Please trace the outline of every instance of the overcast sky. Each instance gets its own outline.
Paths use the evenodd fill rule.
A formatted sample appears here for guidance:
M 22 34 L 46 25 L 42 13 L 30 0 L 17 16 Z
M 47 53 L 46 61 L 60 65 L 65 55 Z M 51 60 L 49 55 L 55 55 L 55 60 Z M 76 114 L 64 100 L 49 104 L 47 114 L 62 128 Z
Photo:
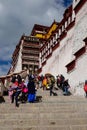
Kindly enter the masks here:
M 8 71 L 10 67 L 11 60 L 12 54 L 15 49 L 16 45 L 18 44 L 21 37 L 24 32 L 26 36 L 27 35 L 30 35 L 30 33 L 34 25 L 35 24 L 39 24 L 47 26 L 50 26 L 54 20 L 54 19 L 58 22 L 60 22 L 63 16 L 64 11 L 70 4 L 71 6 L 72 0 L 0 0 L 0 76 L 7 74 Z

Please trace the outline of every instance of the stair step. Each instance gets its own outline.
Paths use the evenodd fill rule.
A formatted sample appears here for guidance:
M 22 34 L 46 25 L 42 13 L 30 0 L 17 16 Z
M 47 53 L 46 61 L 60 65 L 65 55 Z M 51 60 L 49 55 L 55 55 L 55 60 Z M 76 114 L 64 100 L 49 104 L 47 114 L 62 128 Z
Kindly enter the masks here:
M 62 92 L 58 90 L 59 91 L 55 91 L 58 93 L 58 96 L 51 96 L 49 95 L 49 91 L 44 91 L 41 89 L 39 89 L 37 93 L 38 96 L 42 95 L 42 102 L 34 103 L 23 103 L 25 104 L 20 103 L 18 109 L 13 102 L 13 104 L 11 104 L 8 96 L 6 96 L 4 97 L 5 101 L 5 103 L 1 103 L 0 106 L 0 130 L 87 130 L 87 99 L 83 97 L 76 96 L 70 95 L 72 96 L 66 96 L 62 95 Z

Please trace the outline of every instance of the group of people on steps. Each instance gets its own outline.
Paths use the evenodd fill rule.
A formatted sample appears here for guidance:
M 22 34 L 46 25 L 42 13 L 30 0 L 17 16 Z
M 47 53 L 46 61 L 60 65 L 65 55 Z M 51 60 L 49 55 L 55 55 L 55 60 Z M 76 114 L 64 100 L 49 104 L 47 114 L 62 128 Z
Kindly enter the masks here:
M 28 81 L 24 82 L 26 81 L 20 77 L 22 76 L 18 75 L 17 76 L 13 76 L 11 81 L 11 85 L 9 87 L 9 89 L 8 89 L 11 102 L 12 103 L 16 102 L 15 103 L 15 106 L 18 107 L 19 107 L 19 102 L 18 104 L 19 100 L 19 96 L 21 93 L 21 97 L 20 98 L 22 103 L 28 100 L 28 102 L 34 102 L 35 101 L 36 93 L 36 88 L 34 75 L 28 75 Z
M 68 78 L 67 81 L 64 76 L 62 74 L 57 76 L 56 75 L 56 80 L 53 75 L 48 76 L 44 75 L 46 76 L 40 75 L 42 76 L 38 76 L 34 77 L 36 76 L 32 74 L 30 75 L 28 75 L 28 80 L 22 79 L 20 75 L 14 75 L 12 76 L 11 85 L 9 87 L 8 92 L 9 90 L 9 95 L 11 102 L 11 103 L 15 103 L 15 106 L 18 107 L 19 107 L 19 96 L 22 103 L 23 103 L 27 101 L 31 103 L 33 103 L 36 99 L 36 94 L 37 88 L 43 88 L 44 91 L 45 89 L 49 88 L 50 96 L 55 95 L 53 96 L 57 96 L 57 93 L 54 92 L 53 89 L 55 86 L 56 83 L 57 89 L 61 89 L 62 90 L 64 95 L 68 95 L 70 94 L 69 90 L 70 86 L 68 82 Z M 86 97 L 87 97 L 87 80 L 86 80 L 84 85 L 84 89 Z M 21 95 L 21 96 L 18 95 L 22 94 Z
M 53 75 L 47 76 L 36 76 L 36 78 L 34 74 L 30 74 L 32 75 L 28 75 L 28 80 L 22 79 L 20 75 L 14 75 L 12 76 L 11 85 L 10 85 L 8 90 L 9 92 L 9 96 L 12 104 L 13 103 L 15 102 L 15 106 L 18 107 L 19 107 L 19 96 L 21 93 L 21 97 L 20 98 L 22 103 L 26 101 L 30 102 L 34 102 L 36 98 L 36 92 L 38 87 L 41 88 L 43 88 L 43 90 L 47 88 L 47 86 L 49 86 L 50 94 L 50 96 L 55 95 L 53 96 L 57 96 L 57 93 L 54 92 L 53 89 L 55 85 L 56 82 L 58 89 L 60 89 L 58 88 L 62 89 L 65 95 L 68 95 L 68 88 L 70 87 L 67 79 L 66 81 L 63 75 L 58 75 L 56 80 Z
M 69 90 L 70 86 L 67 78 L 66 80 L 65 78 L 62 74 L 55 77 L 58 77 L 55 79 L 56 78 L 52 75 L 48 76 L 43 76 L 43 74 L 40 78 L 41 80 L 39 81 L 43 81 L 39 84 L 42 84 L 40 86 L 44 89 L 42 90 L 47 89 L 51 90 L 50 91 L 50 97 L 51 95 L 55 95 L 57 94 L 53 92 L 54 85 L 55 87 L 57 84 L 58 89 L 61 89 L 62 90 L 64 95 L 69 95 L 70 94 Z

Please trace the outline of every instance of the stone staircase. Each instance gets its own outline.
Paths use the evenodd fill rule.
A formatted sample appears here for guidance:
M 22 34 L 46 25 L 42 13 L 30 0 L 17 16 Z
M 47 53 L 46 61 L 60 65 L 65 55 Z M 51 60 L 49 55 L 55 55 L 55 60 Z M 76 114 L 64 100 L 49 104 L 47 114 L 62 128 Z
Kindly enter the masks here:
M 37 94 L 38 96 L 42 95 L 42 102 L 33 103 L 19 104 L 21 105 L 17 108 L 16 109 L 15 105 L 10 103 L 9 98 L 8 96 L 5 96 L 5 103 L 1 103 L 0 106 L 0 130 L 87 130 L 87 100 L 85 97 L 69 96 L 63 96 L 61 91 L 60 90 L 56 91 L 58 94 L 58 96 L 49 96 L 49 91 L 44 90 L 44 92 L 42 89 L 38 89 Z

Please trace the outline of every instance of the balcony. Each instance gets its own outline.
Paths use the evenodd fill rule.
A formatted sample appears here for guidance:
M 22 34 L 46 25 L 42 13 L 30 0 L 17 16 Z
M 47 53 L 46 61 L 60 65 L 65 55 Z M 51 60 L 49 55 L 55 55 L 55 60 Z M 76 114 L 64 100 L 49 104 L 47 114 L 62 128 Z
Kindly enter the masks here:
M 29 65 L 34 65 L 38 66 L 39 64 L 39 62 L 35 62 L 31 61 L 33 62 L 29 61 L 22 61 L 22 64 L 26 65 L 24 64 Z
M 23 48 L 22 53 L 33 54 L 39 54 L 39 51 L 28 50 L 24 50 Z
M 31 56 L 22 56 L 22 59 L 29 59 L 35 61 L 39 61 L 39 57 Z
M 27 43 L 23 43 L 23 47 L 34 48 L 38 48 L 36 49 L 40 48 L 39 44 Z

